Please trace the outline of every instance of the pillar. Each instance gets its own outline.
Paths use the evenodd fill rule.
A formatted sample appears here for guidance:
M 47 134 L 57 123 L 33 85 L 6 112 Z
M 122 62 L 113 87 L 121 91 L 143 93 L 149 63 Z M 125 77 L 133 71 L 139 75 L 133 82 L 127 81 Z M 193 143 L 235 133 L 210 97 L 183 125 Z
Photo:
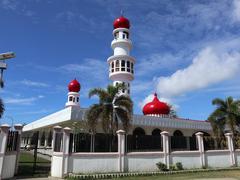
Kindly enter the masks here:
M 48 138 L 49 132 L 48 134 L 46 130 L 45 132 L 45 136 L 44 145 L 45 149 L 48 145 Z
M 16 161 L 15 170 L 15 174 L 17 174 L 18 170 L 19 159 L 20 153 L 21 144 L 22 134 L 23 125 L 21 124 L 15 124 L 14 127 L 15 131 L 18 132 L 18 137 L 17 144 L 16 148 L 17 146 L 16 153 L 17 151 Z
M 236 166 L 236 162 L 234 150 L 233 141 L 233 133 L 226 133 L 225 136 L 227 140 L 228 149 L 230 152 L 230 158 L 231 164 L 232 166 Z
M 66 126 L 63 130 L 63 177 L 66 177 L 67 176 L 69 171 L 68 170 L 68 166 L 69 162 L 68 164 L 69 156 L 69 152 L 70 138 L 71 128 L 67 127 Z
M 168 169 L 170 165 L 170 157 L 169 142 L 169 133 L 166 131 L 164 131 L 160 133 L 162 137 L 163 152 L 164 154 L 164 164 L 168 165 L 167 166 Z
M 67 176 L 69 172 L 68 168 L 69 152 L 70 134 L 71 130 L 69 127 L 65 127 L 62 131 L 62 129 L 60 126 L 56 126 L 54 127 L 53 138 L 54 138 L 53 143 L 53 151 L 51 169 L 51 176 L 59 178 L 63 178 Z M 62 140 L 61 142 L 62 146 L 61 147 L 60 152 L 55 152 L 55 143 L 57 143 L 56 140 L 56 135 L 61 135 L 60 133 L 62 133 Z
M 119 157 L 118 170 L 120 172 L 124 172 L 125 170 L 125 131 L 123 130 L 119 130 L 115 133 L 117 133 L 118 139 L 118 153 Z
M 4 161 L 4 157 L 6 152 L 8 137 L 8 135 L 10 127 L 8 124 L 4 124 L 0 126 L 0 132 L 1 130 L 0 135 L 0 179 L 2 179 L 4 175 L 3 173 Z
M 204 147 L 203 138 L 203 133 L 201 132 L 199 132 L 195 134 L 197 139 L 199 154 L 200 152 L 200 163 L 202 167 L 205 167 L 206 166 L 205 155 Z

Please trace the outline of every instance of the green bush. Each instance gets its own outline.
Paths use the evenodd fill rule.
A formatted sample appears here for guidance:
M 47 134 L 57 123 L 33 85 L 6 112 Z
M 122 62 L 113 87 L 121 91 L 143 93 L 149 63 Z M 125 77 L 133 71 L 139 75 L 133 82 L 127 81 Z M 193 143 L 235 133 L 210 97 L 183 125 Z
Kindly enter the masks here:
M 176 170 L 176 166 L 172 164 L 171 166 L 170 164 L 169 170 L 171 171 L 175 171 Z
M 156 165 L 160 171 L 167 171 L 168 170 L 166 164 L 162 163 L 163 162 L 159 162 L 157 163 L 156 164 Z
M 183 170 L 184 169 L 182 163 L 181 162 L 177 162 L 176 165 L 176 169 L 179 170 Z

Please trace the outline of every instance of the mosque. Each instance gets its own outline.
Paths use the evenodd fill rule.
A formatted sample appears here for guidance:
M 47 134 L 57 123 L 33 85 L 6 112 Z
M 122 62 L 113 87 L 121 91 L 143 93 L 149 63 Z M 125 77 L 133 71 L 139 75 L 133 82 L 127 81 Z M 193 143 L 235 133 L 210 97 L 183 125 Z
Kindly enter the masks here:
M 200 131 L 206 134 L 212 134 L 212 129 L 210 123 L 206 121 L 185 119 L 175 117 L 170 114 L 170 107 L 166 103 L 159 100 L 156 92 L 152 101 L 146 104 L 143 108 L 143 115 L 133 115 L 130 129 L 128 133 L 129 138 L 127 147 L 133 150 L 160 148 L 161 144 L 156 143 L 155 138 L 160 138 L 160 132 L 164 131 L 168 131 L 171 138 L 171 149 L 184 149 L 191 150 L 195 148 L 196 144 L 194 134 Z M 54 113 L 32 122 L 24 126 L 23 131 L 22 147 L 32 143 L 31 142 L 33 137 L 37 137 L 38 147 L 52 148 L 52 130 L 54 126 L 71 127 L 74 133 L 79 135 L 74 138 L 79 140 L 74 144 L 73 151 L 77 152 L 78 151 L 104 151 L 103 132 L 99 125 L 95 139 L 95 149 L 93 144 L 94 138 L 87 132 L 85 116 L 87 109 L 80 106 L 80 100 L 79 95 L 81 87 L 79 82 L 75 79 L 68 84 L 68 98 L 64 108 Z M 125 84 L 126 89 L 122 89 L 120 93 L 127 96 L 131 96 L 131 82 L 134 78 L 135 69 L 134 68 L 136 61 L 134 57 L 130 56 L 130 51 L 132 48 L 132 42 L 130 39 L 130 23 L 128 19 L 122 16 L 113 21 L 113 38 L 111 45 L 114 54 L 108 58 L 107 62 L 109 66 L 109 77 L 113 82 L 114 86 L 120 83 Z M 77 142 L 82 148 L 78 148 L 76 144 Z M 91 142 L 89 144 L 87 140 Z

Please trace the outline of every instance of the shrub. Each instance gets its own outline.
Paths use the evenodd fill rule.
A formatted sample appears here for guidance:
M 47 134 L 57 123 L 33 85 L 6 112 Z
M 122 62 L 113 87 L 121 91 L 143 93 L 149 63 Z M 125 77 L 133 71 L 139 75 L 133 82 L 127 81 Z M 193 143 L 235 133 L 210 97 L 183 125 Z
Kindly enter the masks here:
M 176 169 L 179 170 L 183 170 L 184 169 L 182 163 L 181 162 L 177 162 L 176 165 Z
M 175 171 L 176 170 L 176 166 L 172 164 L 171 166 L 170 164 L 169 170 L 171 171 Z
M 163 162 L 159 162 L 157 163 L 156 164 L 156 165 L 160 171 L 167 171 L 167 167 L 166 164 L 162 163 Z

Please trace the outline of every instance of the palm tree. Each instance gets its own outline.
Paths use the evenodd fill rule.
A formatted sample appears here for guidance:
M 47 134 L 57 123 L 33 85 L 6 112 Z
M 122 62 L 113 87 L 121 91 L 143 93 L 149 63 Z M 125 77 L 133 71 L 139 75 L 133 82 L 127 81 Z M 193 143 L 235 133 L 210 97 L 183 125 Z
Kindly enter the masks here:
M 119 91 L 125 88 L 122 84 L 120 84 L 116 86 L 109 85 L 108 84 L 107 89 L 97 88 L 91 89 L 89 93 L 89 97 L 91 97 L 95 95 L 99 97 L 99 103 L 95 104 L 92 105 L 89 109 L 86 115 L 86 117 L 90 131 L 94 134 L 96 133 L 96 127 L 99 121 L 101 124 L 102 128 L 105 133 L 110 135 L 110 142 L 113 143 L 112 138 L 116 131 L 118 130 L 119 122 L 120 121 L 124 130 L 127 132 L 129 127 L 131 123 L 132 115 L 133 104 L 131 99 L 127 96 L 123 95 L 119 95 Z M 111 151 L 111 146 L 110 149 Z
M 235 136 L 236 132 L 236 128 L 240 123 L 239 119 L 240 115 L 240 102 L 239 100 L 235 100 L 230 96 L 231 97 L 227 97 L 226 100 L 223 100 L 219 98 L 214 99 L 212 102 L 212 104 L 217 106 L 216 110 L 208 117 L 210 118 L 208 118 L 212 125 L 213 130 L 218 136 L 223 134 L 224 133 L 224 129 L 227 125 L 233 133 Z

